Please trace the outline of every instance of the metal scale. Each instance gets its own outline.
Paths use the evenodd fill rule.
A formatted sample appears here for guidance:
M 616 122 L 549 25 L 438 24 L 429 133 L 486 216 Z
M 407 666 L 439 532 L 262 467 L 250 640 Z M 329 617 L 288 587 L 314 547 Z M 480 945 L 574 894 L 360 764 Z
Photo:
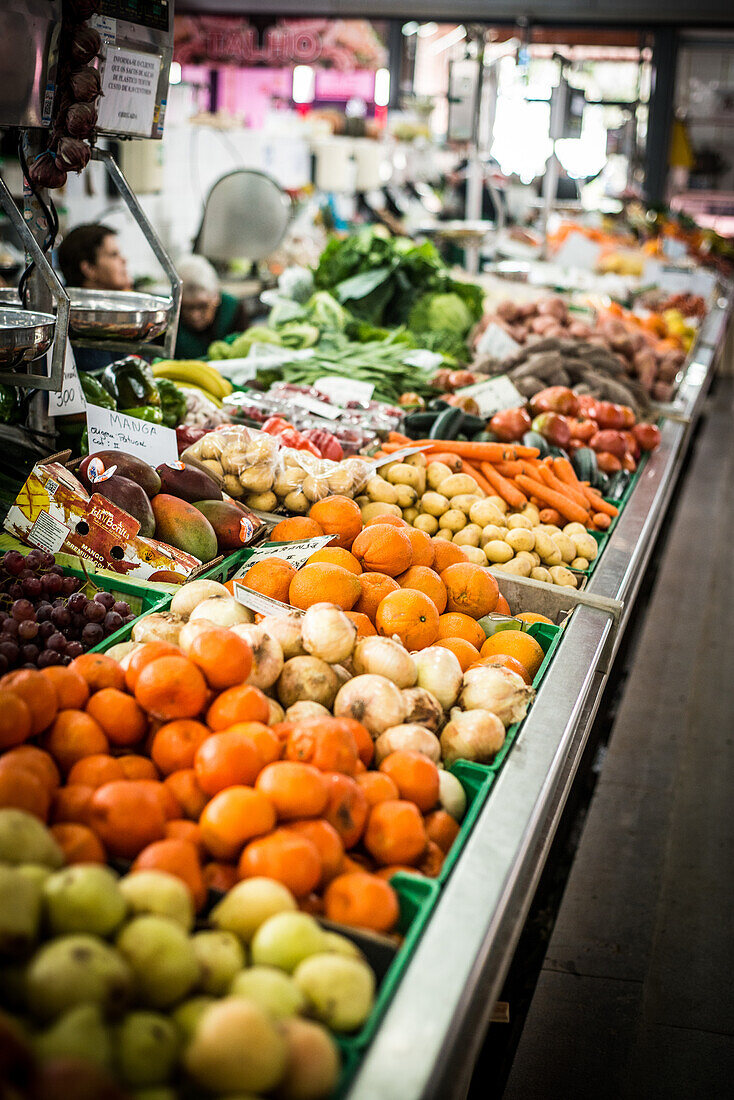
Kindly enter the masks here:
M 170 358 L 175 343 L 181 302 L 181 284 L 172 261 L 111 153 L 94 147 L 91 159 L 101 162 L 162 267 L 170 284 L 170 297 L 63 287 L 47 258 L 49 229 L 42 205 L 48 206 L 47 192 L 32 193 L 25 180 L 23 214 L 0 176 L 0 204 L 35 266 L 22 304 L 14 290 L 4 289 L 0 301 L 0 383 L 56 392 L 62 388 L 66 345 L 70 335 L 79 346 L 102 348 L 126 354 L 153 348 Z M 173 46 L 173 0 L 100 0 L 99 12 L 89 20 L 103 38 L 99 67 L 104 95 L 99 104 L 98 134 L 121 140 L 162 138 Z M 0 128 L 19 129 L 27 160 L 46 145 L 44 130 L 51 126 L 56 88 L 58 45 L 62 19 L 62 0 L 3 0 L 0 10 Z M 133 101 L 120 90 L 119 72 L 142 75 L 146 92 Z M 46 369 L 46 352 L 53 346 L 50 373 Z

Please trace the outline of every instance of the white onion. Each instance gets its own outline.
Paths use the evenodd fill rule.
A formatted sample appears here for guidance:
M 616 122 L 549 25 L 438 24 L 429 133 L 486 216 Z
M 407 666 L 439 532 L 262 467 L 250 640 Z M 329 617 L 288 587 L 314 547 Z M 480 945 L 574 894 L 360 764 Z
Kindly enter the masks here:
M 190 621 L 206 620 L 224 628 L 229 628 L 241 623 L 252 623 L 254 619 L 253 612 L 240 603 L 227 593 L 227 595 L 210 597 L 197 604 L 189 616 Z
M 203 578 L 184 584 L 174 595 L 171 602 L 171 610 L 185 619 L 189 618 L 196 606 L 205 600 L 214 597 L 232 597 L 230 593 L 223 584 L 213 580 Z
M 117 661 L 123 669 L 127 668 L 130 656 L 139 648 L 141 643 L 131 641 L 116 644 L 109 649 L 105 651 L 105 655 Z
M 440 743 L 436 735 L 424 727 L 413 723 L 394 726 L 380 734 L 375 743 L 375 764 L 379 765 L 385 757 L 396 751 L 409 751 L 416 752 L 427 757 L 437 764 L 441 761 Z
M 274 699 L 268 697 L 269 714 L 267 724 L 271 726 L 281 722 L 285 717 L 285 713 L 281 705 Z
M 487 666 L 467 671 L 464 677 L 464 686 L 459 702 L 462 708 L 466 710 L 482 709 L 493 712 L 503 722 L 506 727 L 523 719 L 534 696 L 534 689 L 526 684 L 518 674 L 502 667 Z
M 403 721 L 405 706 L 401 692 L 392 681 L 380 675 L 367 674 L 357 676 L 340 688 L 334 702 L 334 715 L 338 717 L 351 717 L 362 723 L 374 738 L 385 730 L 397 725 Z
M 494 713 L 480 709 L 465 711 L 455 708 L 451 711 L 449 723 L 445 726 L 440 739 L 443 760 L 446 767 L 461 759 L 481 763 L 490 763 L 503 744 L 505 737 L 505 729 L 500 719 Z
M 415 659 L 400 643 L 388 638 L 370 636 L 357 641 L 352 660 L 355 671 L 358 675 L 369 674 L 385 677 L 399 688 L 410 688 L 416 683 L 417 671 Z
M 216 624 L 210 621 L 200 619 L 198 620 L 191 620 L 182 626 L 178 638 L 178 644 L 184 654 L 189 655 L 194 639 L 199 635 L 213 629 L 219 629 Z
M 348 618 L 344 611 L 333 605 L 324 603 L 311 606 L 303 616 L 301 627 L 303 645 L 307 652 L 331 664 L 346 660 L 352 655 L 357 635 L 356 625 Z
M 281 647 L 285 661 L 293 657 L 305 655 L 305 649 L 303 648 L 301 631 L 302 617 L 294 614 L 285 616 L 266 616 L 259 623 L 267 632 L 272 637 L 276 638 Z
M 406 706 L 405 723 L 414 724 L 425 727 L 436 734 L 443 724 L 445 719 L 444 711 L 440 703 L 432 693 L 424 688 L 415 687 L 403 690 L 403 696 Z
M 285 713 L 285 720 L 290 721 L 307 721 L 316 718 L 331 717 L 331 712 L 320 703 L 308 700 L 301 700 L 291 705 Z
M 466 794 L 459 780 L 450 772 L 442 768 L 439 772 L 439 798 L 441 807 L 459 822 L 463 819 L 466 809 Z
M 273 638 L 261 624 L 240 624 L 230 629 L 236 634 L 248 642 L 252 650 L 252 667 L 246 682 L 263 690 L 272 686 L 281 674 L 284 666 L 284 659 L 282 649 L 277 639 Z
M 280 703 L 287 708 L 298 701 L 307 700 L 318 702 L 329 709 L 333 703 L 338 690 L 338 678 L 330 666 L 325 662 L 310 656 L 298 656 L 287 661 L 277 682 L 277 692 Z
M 133 625 L 131 635 L 133 641 L 143 643 L 159 641 L 177 645 L 181 629 L 184 625 L 184 618 L 172 612 L 157 612 L 143 617 Z
M 448 710 L 456 701 L 462 686 L 462 673 L 460 664 L 455 654 L 449 650 L 439 646 L 432 646 L 416 653 L 414 657 L 417 668 L 417 685 L 431 692 L 443 707 Z

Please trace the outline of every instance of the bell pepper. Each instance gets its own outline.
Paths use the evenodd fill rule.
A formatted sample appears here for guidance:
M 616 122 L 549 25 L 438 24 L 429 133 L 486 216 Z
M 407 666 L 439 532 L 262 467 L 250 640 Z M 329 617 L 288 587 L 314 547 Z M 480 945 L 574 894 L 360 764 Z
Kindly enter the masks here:
M 79 379 L 82 391 L 87 403 L 110 410 L 116 410 L 116 403 L 105 386 L 100 382 L 99 378 L 88 372 L 84 371 L 79 371 Z
M 109 365 L 102 373 L 101 380 L 102 384 L 115 401 L 118 409 L 138 408 L 145 405 L 160 407 L 161 399 L 156 385 L 156 381 L 148 363 L 142 357 L 131 355 Z
M 155 383 L 160 397 L 163 420 L 163 424 L 170 428 L 174 428 L 185 420 L 187 412 L 187 406 L 186 397 L 174 382 L 165 378 L 158 378 Z
M 308 440 L 317 448 L 320 453 L 321 457 L 334 461 L 341 461 L 343 457 L 343 449 L 339 441 L 332 433 L 327 430 L 321 429 L 309 429 L 303 433 L 304 439 Z
M 262 431 L 272 435 L 280 435 L 284 430 L 288 429 L 295 430 L 289 422 L 280 416 L 274 416 L 267 419 L 261 426 Z
M 163 424 L 163 413 L 160 407 L 145 406 L 130 408 L 118 410 L 123 414 L 138 419 L 157 424 Z

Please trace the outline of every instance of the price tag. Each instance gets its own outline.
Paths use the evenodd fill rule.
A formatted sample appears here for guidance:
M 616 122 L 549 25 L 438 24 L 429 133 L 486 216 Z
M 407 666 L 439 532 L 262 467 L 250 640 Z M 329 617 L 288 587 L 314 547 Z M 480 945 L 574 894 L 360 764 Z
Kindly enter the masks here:
M 325 535 L 309 539 L 283 543 L 266 543 L 249 552 L 245 562 L 235 575 L 234 580 L 241 577 L 257 562 L 273 557 L 277 557 L 288 562 L 297 569 L 303 565 L 312 554 L 328 545 L 332 541 L 333 536 Z
M 84 412 L 86 408 L 86 401 L 81 386 L 71 345 L 67 341 L 64 364 L 62 385 L 60 391 L 50 391 L 48 395 L 48 413 L 52 416 L 70 415 Z M 48 352 L 48 373 L 51 374 L 51 352 Z
M 292 400 L 295 405 L 312 413 L 317 416 L 330 420 L 337 420 L 342 414 L 342 409 L 337 406 L 300 394 L 294 394 Z
M 314 387 L 320 392 L 325 394 L 336 406 L 345 407 L 349 402 L 356 401 L 366 404 L 371 400 L 374 389 L 374 384 L 356 380 L 351 380 L 338 377 L 324 377 L 315 382 Z
M 279 617 L 287 617 L 291 615 L 301 616 L 303 612 L 281 602 L 259 593 L 254 592 L 235 580 L 233 587 L 234 598 L 249 609 L 263 615 L 273 615 Z
M 555 263 L 564 268 L 576 268 L 588 271 L 595 271 L 601 254 L 600 245 L 588 239 L 584 234 L 577 232 L 571 232 L 553 258 Z
M 526 400 L 519 392 L 507 375 L 499 375 L 485 381 L 474 384 L 456 391 L 462 396 L 472 396 L 477 403 L 481 416 L 489 417 L 504 409 L 525 406 Z
M 433 352 L 426 349 L 415 349 L 408 352 L 404 355 L 402 360 L 405 365 L 413 366 L 422 370 L 431 370 L 440 367 L 444 360 L 443 356 L 436 352 Z
M 162 59 L 160 55 L 107 45 L 102 78 L 102 97 L 99 107 L 99 128 L 125 134 L 149 137 L 151 133 L 156 102 L 156 95 Z
M 178 461 L 177 440 L 175 430 L 93 405 L 86 407 L 89 454 L 102 450 L 115 450 L 138 456 L 155 468 L 160 464 Z
M 477 345 L 477 352 L 498 360 L 503 360 L 516 354 L 522 346 L 516 341 L 496 322 L 492 322 L 482 334 Z

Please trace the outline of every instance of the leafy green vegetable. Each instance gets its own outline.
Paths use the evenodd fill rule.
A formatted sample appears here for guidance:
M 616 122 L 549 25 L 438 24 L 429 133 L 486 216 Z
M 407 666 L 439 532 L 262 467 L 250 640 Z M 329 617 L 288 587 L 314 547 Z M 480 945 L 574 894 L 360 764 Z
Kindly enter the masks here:
M 459 295 L 452 291 L 425 295 L 419 299 L 409 315 L 408 327 L 417 332 L 448 333 L 462 337 L 466 336 L 473 324 L 472 316 L 467 306 Z
M 187 402 L 184 394 L 173 381 L 165 378 L 156 378 L 156 387 L 160 395 L 163 424 L 173 429 L 184 421 L 187 413 Z
M 441 354 L 447 359 L 460 362 L 468 362 L 470 358 L 469 350 L 463 338 L 452 332 L 447 331 L 437 332 L 424 331 L 414 335 L 418 347 Z
M 344 331 L 349 320 L 349 313 L 331 294 L 325 291 L 321 291 L 314 294 L 307 304 L 306 313 L 308 321 L 323 330 Z
M 314 278 L 312 273 L 308 268 L 294 266 L 284 270 L 278 280 L 278 291 L 284 298 L 291 299 L 304 305 L 314 293 Z

